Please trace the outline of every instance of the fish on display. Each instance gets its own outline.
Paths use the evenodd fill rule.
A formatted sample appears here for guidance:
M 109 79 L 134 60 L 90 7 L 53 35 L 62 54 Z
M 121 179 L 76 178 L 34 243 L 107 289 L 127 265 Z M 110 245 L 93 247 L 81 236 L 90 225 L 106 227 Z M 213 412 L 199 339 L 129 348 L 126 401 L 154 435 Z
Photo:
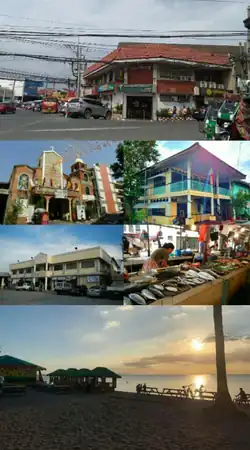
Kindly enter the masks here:
M 154 287 L 161 291 L 162 293 L 164 291 L 164 287 L 163 286 L 159 284 L 160 285 L 156 284 L 158 285 L 153 285 L 153 287 Z
M 167 291 L 174 292 L 178 292 L 178 289 L 174 287 L 170 286 L 166 286 L 165 288 Z
M 124 297 L 123 300 L 123 304 L 126 305 L 133 305 L 133 304 L 129 297 Z
M 160 298 L 164 298 L 164 293 L 156 288 L 155 286 L 151 286 L 147 289 L 151 292 L 156 296 Z
M 130 294 L 129 295 L 129 299 L 133 301 L 135 303 L 139 305 L 145 305 L 147 304 L 144 298 L 140 295 L 136 293 L 132 293 Z
M 147 289 L 143 289 L 140 294 L 147 300 L 157 300 L 157 296 L 156 298 L 155 295 Z

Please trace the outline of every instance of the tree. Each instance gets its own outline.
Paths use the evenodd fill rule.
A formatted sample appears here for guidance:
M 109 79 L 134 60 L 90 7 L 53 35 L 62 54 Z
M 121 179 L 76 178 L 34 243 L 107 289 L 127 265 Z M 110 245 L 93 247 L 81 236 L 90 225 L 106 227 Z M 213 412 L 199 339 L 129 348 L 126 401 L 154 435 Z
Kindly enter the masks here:
M 12 208 L 7 214 L 4 221 L 5 225 L 13 225 L 17 224 L 18 219 L 19 215 L 23 212 L 23 205 L 21 201 L 22 200 L 16 200 L 12 206 Z
M 116 152 L 116 157 L 117 161 L 113 164 L 111 165 L 111 169 L 113 173 L 113 175 L 115 179 L 119 179 L 123 178 L 124 174 L 124 145 L 121 143 L 117 145 Z
M 239 191 L 236 196 L 235 195 L 232 199 L 232 206 L 235 212 L 236 217 L 239 217 L 248 215 L 247 211 L 248 209 L 248 204 L 250 201 L 250 193 L 242 191 Z
M 225 353 L 224 334 L 223 329 L 222 308 L 222 304 L 217 304 L 213 306 L 213 314 L 215 335 L 216 355 L 217 388 L 217 393 L 215 401 L 213 406 L 204 410 L 208 413 L 213 417 L 219 416 L 220 419 L 230 416 L 241 416 L 246 414 L 240 412 L 236 406 L 233 402 L 228 389 L 227 378 L 226 364 Z
M 158 161 L 160 155 L 157 146 L 156 141 L 125 141 L 117 147 L 124 157 L 124 200 L 126 215 L 131 218 L 133 208 L 140 196 L 145 194 L 142 189 L 142 185 L 144 182 L 144 177 L 142 182 L 141 172 L 151 163 L 154 163 Z

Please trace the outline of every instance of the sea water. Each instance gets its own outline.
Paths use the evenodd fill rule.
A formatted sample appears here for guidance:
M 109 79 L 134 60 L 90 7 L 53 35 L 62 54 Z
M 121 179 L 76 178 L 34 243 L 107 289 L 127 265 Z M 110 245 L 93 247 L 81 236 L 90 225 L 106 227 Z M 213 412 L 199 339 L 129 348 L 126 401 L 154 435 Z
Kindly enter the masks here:
M 148 386 L 155 387 L 161 390 L 164 388 L 182 388 L 182 386 L 186 386 L 192 384 L 192 390 L 198 389 L 202 384 L 205 390 L 212 391 L 217 391 L 217 384 L 216 375 L 200 375 L 185 375 L 187 376 L 179 375 L 122 375 L 122 378 L 117 380 L 117 390 L 127 392 L 136 392 L 136 384 L 145 384 Z M 228 385 L 231 396 L 233 396 L 238 393 L 240 387 L 244 389 L 246 393 L 250 393 L 250 375 L 228 375 Z

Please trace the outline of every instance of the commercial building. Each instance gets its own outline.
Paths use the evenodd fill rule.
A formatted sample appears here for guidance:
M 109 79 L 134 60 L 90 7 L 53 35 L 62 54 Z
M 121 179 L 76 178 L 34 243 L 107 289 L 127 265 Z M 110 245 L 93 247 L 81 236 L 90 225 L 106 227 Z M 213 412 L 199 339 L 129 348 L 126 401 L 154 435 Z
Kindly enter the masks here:
M 142 195 L 135 206 L 136 211 L 143 211 L 150 223 L 166 225 L 173 224 L 178 224 L 180 220 L 184 221 L 186 225 L 191 225 L 208 220 L 212 221 L 219 220 L 232 220 L 234 215 L 231 201 L 232 199 L 232 182 L 241 181 L 245 179 L 245 175 L 230 166 L 206 150 L 197 143 L 195 144 L 171 157 L 159 162 L 142 172 L 141 176 L 142 190 Z
M 222 99 L 227 91 L 232 91 L 236 90 L 235 63 L 229 56 L 227 52 L 214 52 L 205 48 L 196 48 L 178 45 L 160 44 L 120 44 L 117 49 L 103 58 L 100 62 L 89 67 L 83 76 L 84 88 L 84 95 L 99 95 L 102 99 L 111 103 L 114 110 L 120 107 L 122 111 L 122 118 L 155 119 L 160 111 L 175 106 L 179 108 L 185 106 L 199 106 L 214 99 Z
M 96 196 L 100 213 L 103 214 L 103 213 L 114 214 L 119 213 L 123 211 L 123 186 L 121 182 L 116 181 L 113 177 L 112 173 L 111 168 L 105 165 L 99 164 L 93 166 L 93 177 L 95 185 L 96 192 Z
M 96 247 L 82 250 L 76 250 L 71 252 L 51 256 L 43 253 L 40 253 L 27 261 L 19 261 L 9 266 L 11 285 L 22 284 L 26 282 L 45 290 L 54 290 L 55 286 L 58 281 L 68 281 L 74 286 L 83 286 L 90 287 L 96 285 L 100 285 L 111 284 L 113 274 L 119 273 L 120 268 L 116 260 L 100 247 Z

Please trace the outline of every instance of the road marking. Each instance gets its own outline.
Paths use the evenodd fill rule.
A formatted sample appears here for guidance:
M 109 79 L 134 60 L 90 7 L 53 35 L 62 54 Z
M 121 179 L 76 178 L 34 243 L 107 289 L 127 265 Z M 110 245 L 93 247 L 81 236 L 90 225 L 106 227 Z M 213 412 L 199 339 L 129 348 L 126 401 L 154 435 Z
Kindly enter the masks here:
M 63 128 L 55 129 L 40 129 L 28 130 L 26 131 L 38 133 L 51 132 L 70 132 L 89 131 L 97 131 L 102 130 L 100 131 L 119 130 L 136 130 L 141 128 L 139 127 L 93 127 L 89 128 L 71 128 L 67 129 Z

